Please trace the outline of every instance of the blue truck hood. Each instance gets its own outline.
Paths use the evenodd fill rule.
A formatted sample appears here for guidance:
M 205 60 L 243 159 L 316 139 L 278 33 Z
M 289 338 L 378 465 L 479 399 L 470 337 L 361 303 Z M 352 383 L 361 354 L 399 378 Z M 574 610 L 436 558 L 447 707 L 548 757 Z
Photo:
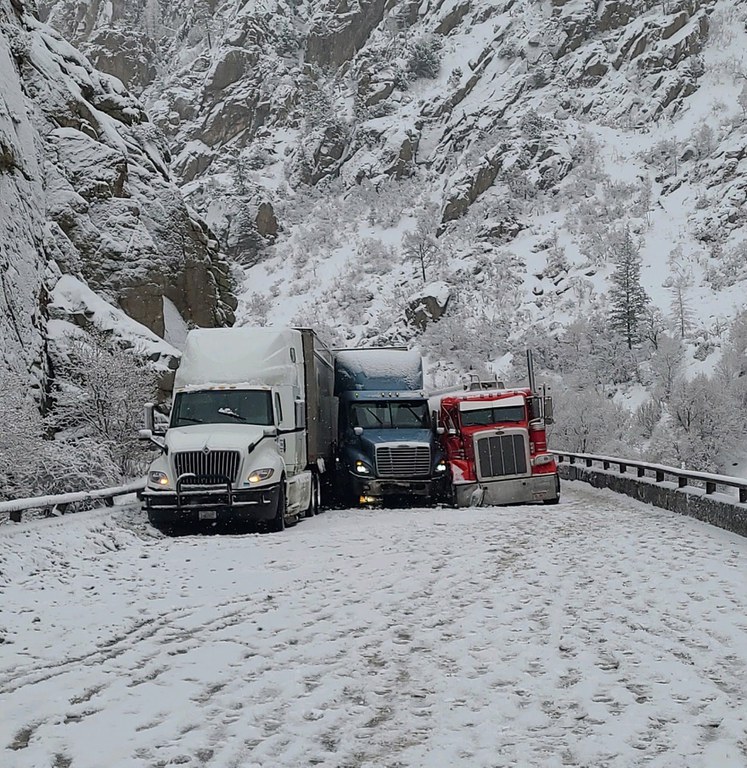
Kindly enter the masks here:
M 377 445 L 394 442 L 407 444 L 412 443 L 430 444 L 434 441 L 434 436 L 432 431 L 428 429 L 404 429 L 400 428 L 396 429 L 365 429 L 359 439 L 362 444 Z

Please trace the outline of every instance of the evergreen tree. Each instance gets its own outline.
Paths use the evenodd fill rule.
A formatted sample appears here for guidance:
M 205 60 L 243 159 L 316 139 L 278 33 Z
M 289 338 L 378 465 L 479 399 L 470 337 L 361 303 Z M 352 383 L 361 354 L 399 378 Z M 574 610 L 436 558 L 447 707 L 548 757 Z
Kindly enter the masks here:
M 641 261 L 638 246 L 634 241 L 629 230 L 626 229 L 619 234 L 613 257 L 615 269 L 611 279 L 612 286 L 609 292 L 610 307 L 609 316 L 611 327 L 621 333 L 630 349 L 641 339 L 639 328 L 644 318 L 644 313 L 649 302 L 648 297 L 640 282 Z
M 684 339 L 692 321 L 692 313 L 686 292 L 693 284 L 692 272 L 687 266 L 680 245 L 671 252 L 668 260 L 671 271 L 671 275 L 662 285 L 670 290 L 672 298 L 671 306 L 672 312 L 672 319 L 679 333 L 680 338 Z

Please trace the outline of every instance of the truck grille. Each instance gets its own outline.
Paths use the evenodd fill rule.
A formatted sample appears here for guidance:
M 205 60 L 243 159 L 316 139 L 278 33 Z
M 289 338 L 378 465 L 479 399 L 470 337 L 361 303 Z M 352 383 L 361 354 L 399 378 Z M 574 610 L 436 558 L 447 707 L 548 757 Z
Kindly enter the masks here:
M 431 457 L 430 447 L 426 445 L 420 446 L 410 446 L 400 445 L 398 446 L 380 446 L 376 448 L 376 460 L 377 472 L 380 477 L 404 478 L 419 477 L 426 477 L 430 475 Z
M 240 456 L 238 451 L 215 450 L 207 453 L 200 451 L 179 452 L 174 454 L 174 464 L 177 477 L 190 472 L 202 479 L 200 484 L 210 484 L 210 479 L 215 478 L 214 482 L 220 482 L 219 478 L 223 476 L 228 477 L 232 483 L 236 482 L 239 470 Z
M 526 475 L 528 473 L 525 437 L 521 432 L 475 438 L 477 462 L 480 479 Z

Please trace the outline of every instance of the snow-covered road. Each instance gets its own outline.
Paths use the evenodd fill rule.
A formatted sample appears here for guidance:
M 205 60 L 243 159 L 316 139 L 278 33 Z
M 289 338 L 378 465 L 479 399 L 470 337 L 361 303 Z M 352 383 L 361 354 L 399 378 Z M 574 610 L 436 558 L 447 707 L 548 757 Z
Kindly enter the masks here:
M 747 766 L 747 539 L 577 483 L 565 484 L 562 504 L 495 509 L 328 512 L 277 535 L 163 538 L 131 507 L 0 527 L 0 764 L 6 768 L 152 768 L 175 765 L 216 768 L 353 767 L 639 766 L 706 767 Z

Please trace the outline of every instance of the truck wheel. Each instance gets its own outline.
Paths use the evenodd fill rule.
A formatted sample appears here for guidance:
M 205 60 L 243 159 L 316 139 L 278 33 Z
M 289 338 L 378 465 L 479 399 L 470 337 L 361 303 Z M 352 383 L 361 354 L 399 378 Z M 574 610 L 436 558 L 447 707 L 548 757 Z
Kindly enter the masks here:
M 280 484 L 276 513 L 275 517 L 268 523 L 267 529 L 271 532 L 280 532 L 286 529 L 286 517 L 287 506 L 285 488 L 285 482 L 283 478 Z
M 321 477 L 315 473 L 314 477 L 314 481 L 316 492 L 316 499 L 315 514 L 319 514 L 323 511 L 322 504 L 322 486 L 323 488 Z
M 318 475 L 314 474 L 313 473 L 311 483 L 311 496 L 309 508 L 306 515 L 308 517 L 312 517 L 319 514 L 320 510 L 321 484 Z
M 559 496 L 554 498 L 543 500 L 543 504 L 546 505 L 555 505 L 559 504 L 560 500 Z
M 312 518 L 315 514 L 315 489 L 313 475 L 310 482 L 310 489 L 308 506 L 301 516 L 303 518 Z

